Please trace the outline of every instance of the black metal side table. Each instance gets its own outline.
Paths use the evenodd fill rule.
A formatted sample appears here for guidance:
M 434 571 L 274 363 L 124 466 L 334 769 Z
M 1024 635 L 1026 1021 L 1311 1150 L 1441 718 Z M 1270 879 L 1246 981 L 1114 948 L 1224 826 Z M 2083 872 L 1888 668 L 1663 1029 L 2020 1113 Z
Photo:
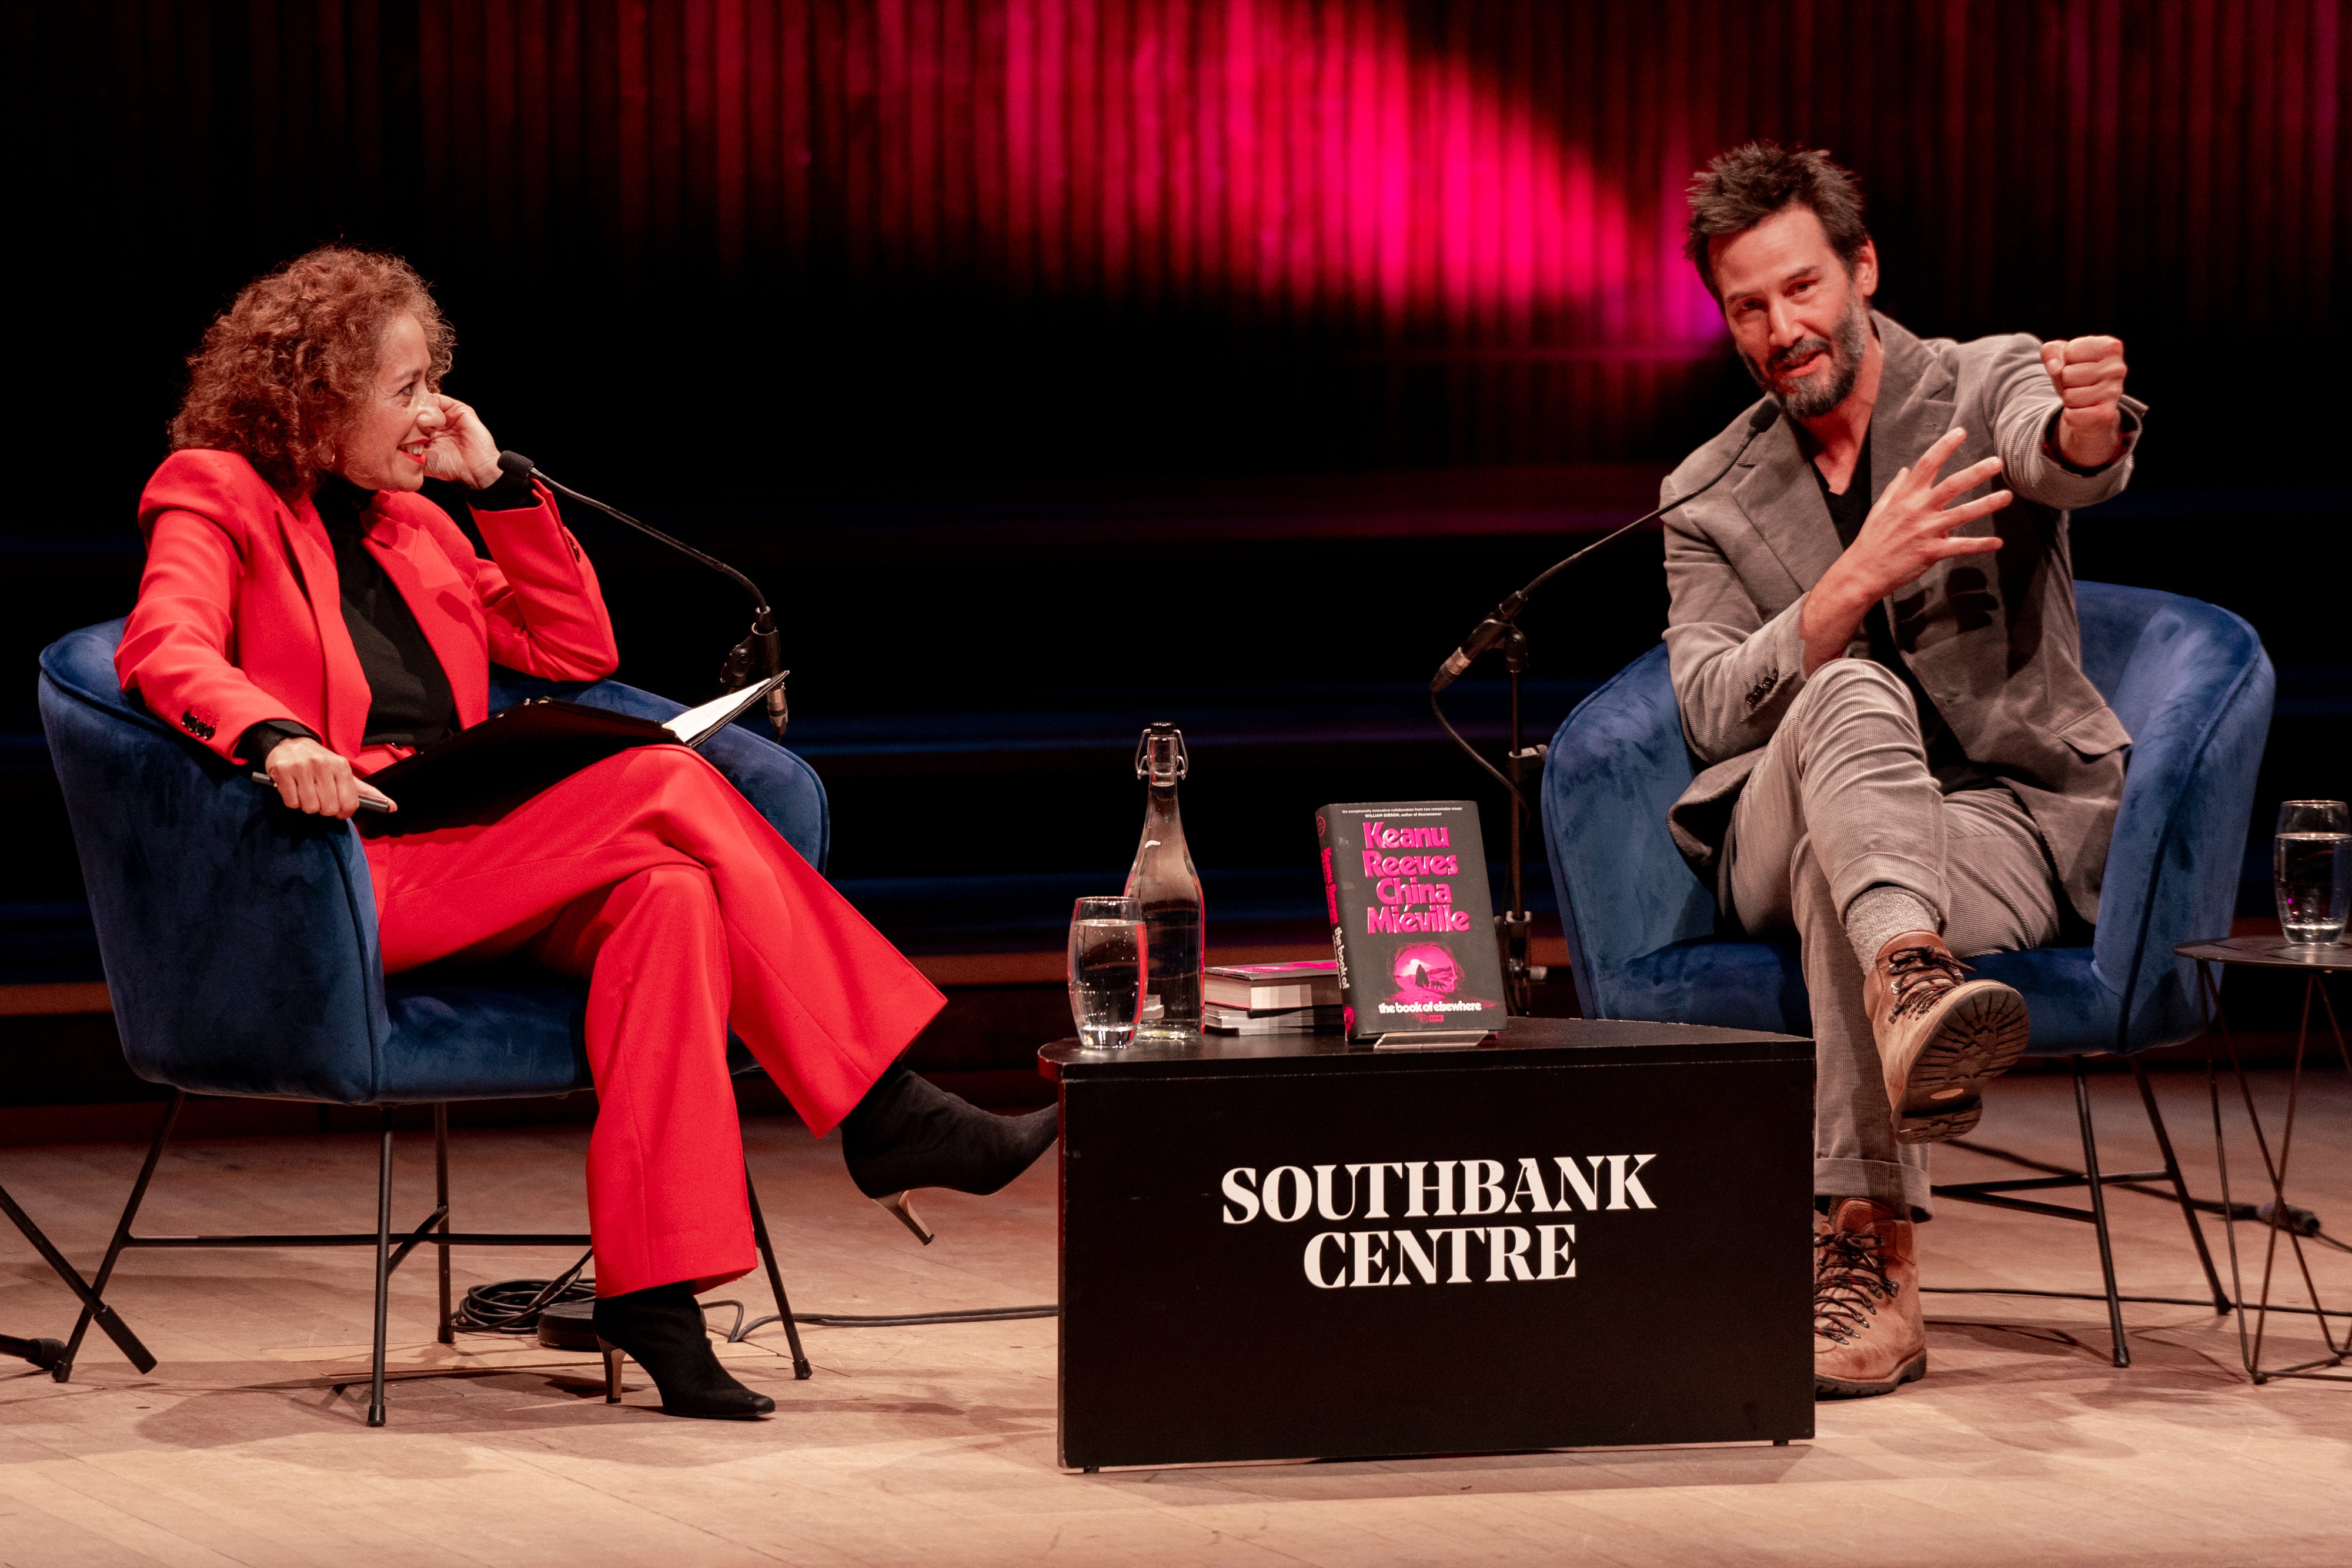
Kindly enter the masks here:
M 2209 1083 L 2234 1300 L 2238 1307 L 2242 1360 L 2254 1384 L 2287 1377 L 2352 1383 L 2352 1375 L 2336 1370 L 2352 1359 L 2352 1313 L 2338 1312 L 2347 1326 L 2342 1340 L 2332 1330 L 2303 1245 L 2306 1237 L 2286 1200 L 2285 1190 L 2314 1003 L 2322 1011 L 2347 1073 L 2352 1073 L 2352 1055 L 2325 983 L 2331 974 L 2352 972 L 2352 946 L 2303 946 L 2276 936 L 2251 936 L 2179 944 L 2175 954 L 2197 961 L 2200 1012 L 2206 1039 Z M 2302 971 L 2305 976 L 2284 1125 L 2273 1153 L 2221 1005 L 2214 967 L 2233 965 Z M 2328 1354 L 2295 1364 L 2264 1368 L 2261 1360 L 2282 1234 L 2289 1243 Z M 2228 1155 L 2221 1124 L 2220 1080 L 2212 1049 L 2217 1028 L 2269 1178 L 2270 1202 L 2257 1208 L 2234 1203 L 2231 1193 Z M 2234 1223 L 2249 1212 L 2265 1221 L 2267 1232 L 2260 1300 L 2252 1309 L 2254 1321 L 2250 1333 Z

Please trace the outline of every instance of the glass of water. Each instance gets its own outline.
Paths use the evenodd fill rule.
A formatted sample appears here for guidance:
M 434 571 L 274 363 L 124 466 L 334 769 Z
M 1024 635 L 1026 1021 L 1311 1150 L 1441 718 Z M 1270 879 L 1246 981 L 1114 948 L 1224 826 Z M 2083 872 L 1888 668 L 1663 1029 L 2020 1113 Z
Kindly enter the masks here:
M 2347 907 L 2352 907 L 2352 817 L 2340 800 L 2289 800 L 2281 804 L 2274 843 L 2275 897 L 2284 934 L 2289 943 L 2303 946 L 2336 944 L 2347 923 Z
M 1084 1046 L 1091 1048 L 1122 1048 L 1133 1042 L 1147 958 L 1145 927 L 1139 901 L 1124 897 L 1086 897 L 1076 900 L 1068 940 L 1068 977 L 1072 1012 Z

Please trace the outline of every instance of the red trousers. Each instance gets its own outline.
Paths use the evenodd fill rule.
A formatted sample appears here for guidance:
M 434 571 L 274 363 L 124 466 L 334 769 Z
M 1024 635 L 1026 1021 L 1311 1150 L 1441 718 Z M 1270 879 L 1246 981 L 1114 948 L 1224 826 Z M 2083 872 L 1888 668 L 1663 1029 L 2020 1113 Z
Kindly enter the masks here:
M 681 747 L 631 749 L 583 770 L 488 823 L 367 841 L 387 974 L 445 958 L 488 958 L 520 950 L 558 971 L 588 980 L 585 1046 L 600 1103 L 586 1173 L 599 1294 L 613 1295 L 685 1280 L 701 1291 L 754 1267 L 738 1113 L 725 1059 L 730 1023 L 816 1134 L 830 1131 L 944 1003 L 938 990 L 863 919 L 702 757 Z

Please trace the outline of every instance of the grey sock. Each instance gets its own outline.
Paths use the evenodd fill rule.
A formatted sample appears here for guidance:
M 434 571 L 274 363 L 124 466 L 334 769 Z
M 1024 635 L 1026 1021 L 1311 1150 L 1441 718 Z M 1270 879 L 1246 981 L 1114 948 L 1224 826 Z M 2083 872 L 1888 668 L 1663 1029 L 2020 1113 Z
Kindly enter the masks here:
M 1885 943 L 1902 933 L 1912 931 L 1940 931 L 1940 923 L 1932 908 L 1917 894 L 1895 884 L 1879 883 L 1866 888 L 1847 905 L 1843 923 L 1863 969 L 1867 974 Z

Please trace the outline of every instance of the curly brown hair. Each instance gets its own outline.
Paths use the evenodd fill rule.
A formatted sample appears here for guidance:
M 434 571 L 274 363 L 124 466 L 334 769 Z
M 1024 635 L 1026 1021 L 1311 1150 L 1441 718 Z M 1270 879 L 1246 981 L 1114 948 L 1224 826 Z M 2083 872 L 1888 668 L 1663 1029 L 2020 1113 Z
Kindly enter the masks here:
M 453 359 L 454 335 L 418 273 L 401 257 L 337 245 L 316 249 L 247 286 L 207 329 L 198 351 L 190 357 L 188 390 L 168 429 L 173 449 L 203 448 L 237 452 L 283 496 L 306 497 L 334 461 L 334 445 L 347 411 L 358 401 L 375 371 L 380 334 L 386 324 L 404 313 L 418 319 L 432 354 L 428 384 L 436 391 Z

